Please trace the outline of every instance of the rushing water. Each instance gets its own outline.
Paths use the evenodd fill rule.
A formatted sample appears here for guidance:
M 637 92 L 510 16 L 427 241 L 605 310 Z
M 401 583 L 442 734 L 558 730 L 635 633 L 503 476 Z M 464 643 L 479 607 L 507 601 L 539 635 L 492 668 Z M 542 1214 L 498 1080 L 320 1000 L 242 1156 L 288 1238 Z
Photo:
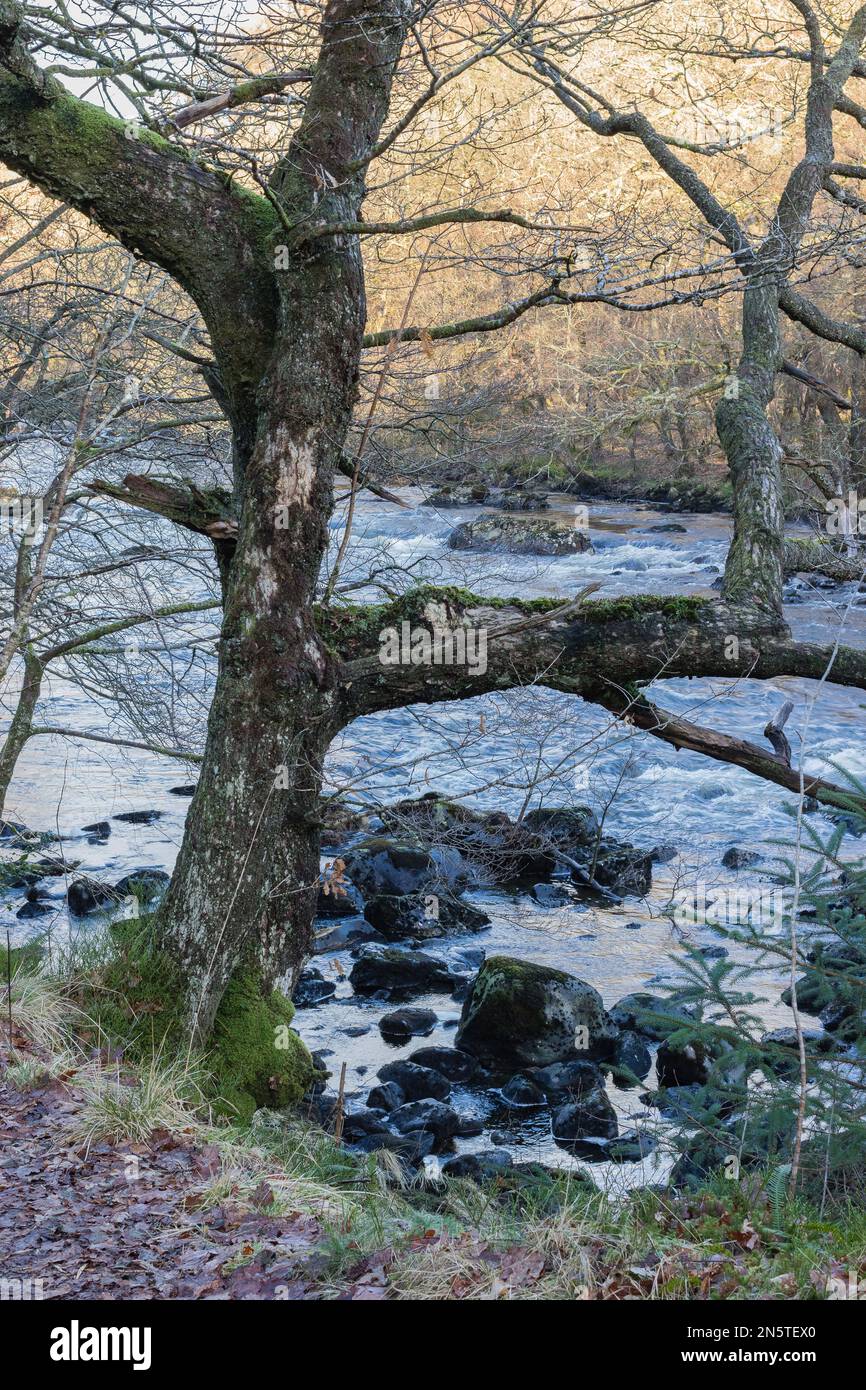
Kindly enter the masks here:
M 555 692 L 535 689 L 477 698 L 446 706 L 421 706 L 364 718 L 345 730 L 330 752 L 329 776 L 336 783 L 350 782 L 358 797 L 386 802 L 436 789 L 488 808 L 519 811 L 533 782 L 533 803 L 607 805 L 606 832 L 644 847 L 671 845 L 678 854 L 655 869 L 652 895 L 611 910 L 588 904 L 548 910 L 529 897 L 491 893 L 475 895 L 493 920 L 491 931 L 426 948 L 448 956 L 470 947 L 516 955 L 569 970 L 599 988 L 607 1005 L 659 976 L 671 977 L 683 941 L 716 945 L 720 937 L 705 925 L 676 932 L 662 909 L 678 888 L 768 882 L 754 869 L 735 875 L 720 867 L 724 850 L 734 844 L 773 855 L 778 841 L 791 841 L 790 794 L 731 766 L 717 764 L 611 722 L 603 712 Z M 599 598 L 643 592 L 710 594 L 723 569 L 731 518 L 712 515 L 667 517 L 645 506 L 594 503 L 588 521 L 595 552 L 553 559 L 460 554 L 447 549 L 447 533 L 482 509 L 436 511 L 409 492 L 406 511 L 365 497 L 358 508 L 347 579 L 378 567 L 411 567 L 415 577 L 464 585 L 483 593 L 570 597 L 589 582 L 600 582 Z M 20 762 L 8 812 L 36 829 L 56 828 L 83 871 L 110 882 L 141 864 L 171 869 L 181 839 L 187 802 L 168 790 L 195 777 L 186 768 L 142 751 L 50 738 L 32 740 Z M 654 686 L 654 697 L 663 706 L 720 730 L 760 742 L 763 727 L 787 697 L 796 705 L 786 731 L 809 771 L 832 763 L 866 777 L 862 693 L 827 684 L 810 712 L 813 683 L 787 679 L 774 681 L 668 680 Z M 324 932 L 317 965 L 339 982 L 335 999 L 296 1015 L 300 1032 L 336 1069 L 347 1060 L 349 1096 L 365 1095 L 383 1061 L 407 1055 L 420 1045 L 452 1042 L 460 1006 L 442 996 L 412 1001 L 435 1008 L 439 1021 L 432 1036 L 395 1049 L 384 1043 L 375 1024 L 383 1005 L 354 998 L 346 979 L 352 961 L 339 936 Z M 844 622 L 844 642 L 866 644 L 866 611 L 850 591 L 801 587 L 787 612 L 796 637 L 831 642 Z M 104 716 L 76 689 L 55 678 L 48 682 L 41 723 L 99 731 Z M 26 924 L 14 916 L 22 898 L 8 895 L 0 910 L 0 929 L 10 926 L 17 942 L 34 930 L 67 930 L 63 880 L 47 880 L 57 915 Z M 114 822 L 107 846 L 87 844 L 80 827 L 127 811 L 157 809 L 162 817 L 149 827 Z M 531 1115 L 516 1130 L 521 1156 L 567 1161 Z M 611 1092 L 625 1130 L 644 1113 L 635 1092 Z M 779 981 L 766 978 L 768 1026 L 790 1022 L 789 1012 L 778 1003 Z M 554 513 L 575 514 L 571 499 L 553 499 Z M 93 930 L 91 918 L 71 923 L 75 932 Z M 676 519 L 683 532 L 651 530 Z M 487 1138 L 462 1142 L 469 1148 L 490 1144 Z

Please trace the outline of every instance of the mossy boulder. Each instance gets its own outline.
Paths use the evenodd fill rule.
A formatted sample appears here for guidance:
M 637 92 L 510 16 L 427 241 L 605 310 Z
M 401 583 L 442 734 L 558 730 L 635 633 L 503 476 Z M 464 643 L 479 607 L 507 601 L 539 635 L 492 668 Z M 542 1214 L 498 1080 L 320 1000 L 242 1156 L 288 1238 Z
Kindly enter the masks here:
M 449 548 L 480 553 L 500 553 L 554 557 L 592 551 L 592 544 L 587 533 L 564 521 L 551 518 L 527 517 L 516 515 L 495 515 L 459 525 L 448 537 Z
M 595 1059 L 608 1056 L 616 1043 L 617 1029 L 604 1008 L 602 998 L 592 986 L 562 971 L 504 956 L 493 956 L 483 963 L 464 1004 L 456 1042 L 459 1047 L 494 1063 L 513 1063 L 519 1066 L 541 1066 L 574 1058 Z

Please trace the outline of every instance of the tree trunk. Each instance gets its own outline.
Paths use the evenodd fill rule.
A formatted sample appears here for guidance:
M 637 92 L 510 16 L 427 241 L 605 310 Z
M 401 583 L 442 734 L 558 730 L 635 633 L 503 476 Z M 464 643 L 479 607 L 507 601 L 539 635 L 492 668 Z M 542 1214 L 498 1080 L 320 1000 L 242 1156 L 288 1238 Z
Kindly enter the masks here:
M 763 261 L 759 261 L 745 294 L 742 326 L 743 352 L 735 375 L 730 378 L 716 411 L 717 432 L 728 462 L 733 484 L 734 533 L 725 568 L 723 595 L 728 602 L 752 605 L 780 613 L 782 605 L 783 549 L 784 517 L 782 499 L 781 468 L 782 448 L 766 412 L 773 397 L 775 376 L 782 362 L 777 286 Z
M 31 734 L 35 709 L 40 693 L 44 667 L 31 649 L 25 646 L 23 653 L 24 663 L 23 680 L 16 707 L 0 755 L 0 806 L 5 814 L 9 788 L 17 762 Z

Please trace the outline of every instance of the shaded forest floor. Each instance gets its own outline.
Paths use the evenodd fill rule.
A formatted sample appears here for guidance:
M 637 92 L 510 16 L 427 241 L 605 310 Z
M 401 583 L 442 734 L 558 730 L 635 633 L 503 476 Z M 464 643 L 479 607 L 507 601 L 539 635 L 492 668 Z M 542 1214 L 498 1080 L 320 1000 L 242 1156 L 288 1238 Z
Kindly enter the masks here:
M 119 1112 L 95 1105 L 91 1079 L 54 1067 L 47 1074 L 37 1054 L 15 1037 L 15 1047 L 0 1050 L 0 1279 L 25 1281 L 32 1296 L 54 1299 L 476 1300 L 709 1299 L 826 1298 L 856 1279 L 866 1287 L 866 1213 L 856 1207 L 824 1214 L 802 1204 L 777 1201 L 762 1176 L 685 1195 L 644 1191 L 625 1203 L 610 1204 L 585 1181 L 555 1179 L 522 1192 L 461 1181 L 405 1185 L 383 1155 L 351 1156 L 326 1135 L 287 1116 L 261 1112 L 249 1129 L 213 1127 L 190 1111 L 187 1122 L 157 1127 L 144 1138 L 124 1135 Z M 104 1084 L 134 1090 L 141 1081 L 115 1068 Z

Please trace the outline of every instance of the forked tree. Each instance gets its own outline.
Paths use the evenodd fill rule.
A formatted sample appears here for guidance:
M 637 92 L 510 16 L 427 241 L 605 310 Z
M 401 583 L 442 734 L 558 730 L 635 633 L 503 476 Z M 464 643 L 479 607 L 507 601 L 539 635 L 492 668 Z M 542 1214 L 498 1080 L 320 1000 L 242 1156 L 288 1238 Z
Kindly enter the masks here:
M 747 276 L 750 338 L 739 407 L 719 417 L 736 495 L 736 532 L 720 601 L 655 597 L 539 606 L 423 588 L 372 610 L 316 601 L 337 477 L 347 469 L 344 446 L 355 401 L 362 352 L 394 336 L 435 338 L 495 329 L 531 307 L 578 301 L 558 277 L 531 296 L 460 324 L 399 329 L 365 338 L 364 199 L 370 164 L 403 134 L 445 81 L 419 36 L 437 5 L 406 0 L 327 0 L 312 63 L 287 71 L 277 49 L 275 68 L 238 81 L 243 31 L 223 36 L 219 89 L 207 92 L 187 76 L 205 45 L 172 11 L 154 7 L 147 22 L 110 6 L 91 23 L 76 23 L 0 0 L 0 160 L 171 274 L 197 304 L 209 331 L 214 359 L 202 369 L 234 433 L 234 492 L 207 498 L 138 479 L 112 492 L 212 537 L 223 581 L 224 619 L 205 753 L 176 868 L 157 921 L 159 939 L 185 971 L 191 1037 L 205 1040 L 226 985 L 238 969 L 254 967 L 266 991 L 279 976 L 296 974 L 308 952 L 319 877 L 320 787 L 324 757 L 337 731 L 362 714 L 421 701 L 448 701 L 536 681 L 609 708 L 666 739 L 742 765 L 775 782 L 833 801 L 837 789 L 790 766 L 783 752 L 735 740 L 670 717 L 643 698 L 640 687 L 663 675 L 774 678 L 787 673 L 866 686 L 866 655 L 855 650 L 793 643 L 781 615 L 781 514 L 776 446 L 767 433 L 766 408 L 780 356 L 777 310 L 794 244 L 832 159 L 832 119 L 866 31 L 866 9 L 860 10 L 829 63 L 825 63 L 814 16 L 806 21 L 813 52 L 806 153 L 792 174 L 775 222 L 776 249 L 747 253 L 723 208 L 717 224 Z M 184 132 L 272 93 L 298 93 L 299 119 L 264 127 L 284 145 L 258 152 L 259 193 L 212 161 L 199 158 Z M 488 670 L 381 664 L 379 631 L 401 619 L 488 629 Z M 68 91 L 59 76 L 79 71 L 98 85 L 113 57 L 119 90 L 135 108 L 115 114 Z M 503 32 L 472 7 L 477 51 L 502 52 Z M 392 92 L 410 47 L 418 92 Z M 441 224 L 494 216 L 469 207 L 435 213 Z M 185 93 L 185 105 L 164 117 L 164 93 Z M 123 52 L 117 36 L 125 26 L 133 47 Z M 519 4 L 507 40 L 521 29 Z

